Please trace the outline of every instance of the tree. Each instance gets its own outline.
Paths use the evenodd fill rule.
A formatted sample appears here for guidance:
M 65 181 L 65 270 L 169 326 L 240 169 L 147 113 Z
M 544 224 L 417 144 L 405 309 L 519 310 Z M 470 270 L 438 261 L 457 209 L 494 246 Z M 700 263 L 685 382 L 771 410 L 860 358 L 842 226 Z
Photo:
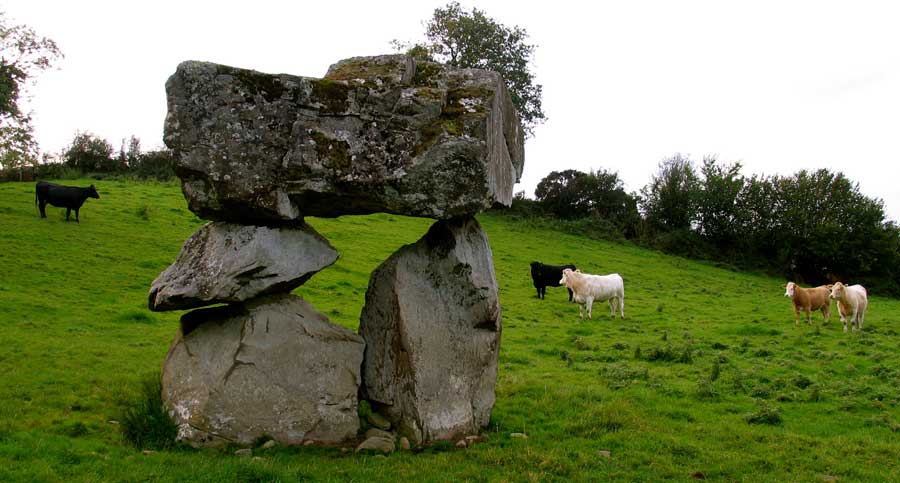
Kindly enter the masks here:
M 642 199 L 641 204 L 645 217 L 653 226 L 664 231 L 683 230 L 690 229 L 697 218 L 697 203 L 699 195 L 700 183 L 692 162 L 689 158 L 680 154 L 675 155 L 660 162 L 657 174 L 651 178 L 651 182 L 641 190 Z
M 458 2 L 453 1 L 442 8 L 435 9 L 432 18 L 426 23 L 426 43 L 411 45 L 394 40 L 394 47 L 416 58 L 435 60 L 453 67 L 487 69 L 500 73 L 506 81 L 511 99 L 523 123 L 527 137 L 531 136 L 536 125 L 546 120 L 541 104 L 542 86 L 534 82 L 534 74 L 529 70 L 535 46 L 527 43 L 528 32 L 519 26 L 507 27 L 486 16 L 484 12 L 473 7 L 471 12 L 464 11 Z
M 118 162 L 113 158 L 114 147 L 107 141 L 89 132 L 77 132 L 71 144 L 65 151 L 64 155 L 65 163 L 75 168 L 85 171 L 112 171 L 116 170 Z
M 4 13 L 0 11 L 0 162 L 2 168 L 37 163 L 39 152 L 37 144 L 33 137 L 33 129 L 31 123 L 31 113 L 23 111 L 20 102 L 29 85 L 33 85 L 35 75 L 49 68 L 63 55 L 53 40 L 41 36 L 25 25 L 9 25 Z
M 697 200 L 698 229 L 709 241 L 715 244 L 721 249 L 731 249 L 736 241 L 737 199 L 744 185 L 744 178 L 740 175 L 741 163 L 736 163 L 724 165 L 718 163 L 714 156 L 706 156 L 703 161 L 701 172 L 703 178 Z

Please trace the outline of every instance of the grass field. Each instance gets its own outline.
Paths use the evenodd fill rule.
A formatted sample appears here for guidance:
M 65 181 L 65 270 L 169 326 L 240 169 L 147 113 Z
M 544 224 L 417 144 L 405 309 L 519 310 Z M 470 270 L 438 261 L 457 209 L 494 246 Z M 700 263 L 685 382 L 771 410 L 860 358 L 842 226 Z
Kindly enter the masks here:
M 126 443 L 116 422 L 124 404 L 159 367 L 176 329 L 180 313 L 151 313 L 145 308 L 149 284 L 176 256 L 184 239 L 203 223 L 187 210 L 177 184 L 99 181 L 100 200 L 87 200 L 79 224 L 64 221 L 64 210 L 48 207 L 48 219 L 40 219 L 33 204 L 33 184 L 0 183 L 0 481 L 589 481 L 642 481 L 707 479 L 733 481 L 900 481 L 900 301 L 872 296 L 863 334 L 844 334 L 835 313 L 829 325 L 795 326 L 789 300 L 783 297 L 782 280 L 738 273 L 621 244 L 596 241 L 528 226 L 494 214 L 478 216 L 492 243 L 503 311 L 503 327 L 497 397 L 487 442 L 463 450 L 437 445 L 417 454 L 399 452 L 386 457 L 343 454 L 336 448 L 279 448 L 253 451 L 259 459 L 235 457 L 230 450 L 172 450 L 146 455 Z M 341 252 L 341 260 L 296 290 L 336 323 L 355 330 L 370 272 L 401 245 L 416 241 L 427 229 L 431 220 L 375 215 L 307 220 Z M 547 300 L 538 300 L 530 281 L 529 261 L 572 262 L 591 273 L 619 272 L 626 280 L 625 320 L 610 320 L 606 304 L 595 305 L 594 320 L 580 320 L 562 288 L 548 289 Z M 528 439 L 510 438 L 511 432 L 527 432 Z

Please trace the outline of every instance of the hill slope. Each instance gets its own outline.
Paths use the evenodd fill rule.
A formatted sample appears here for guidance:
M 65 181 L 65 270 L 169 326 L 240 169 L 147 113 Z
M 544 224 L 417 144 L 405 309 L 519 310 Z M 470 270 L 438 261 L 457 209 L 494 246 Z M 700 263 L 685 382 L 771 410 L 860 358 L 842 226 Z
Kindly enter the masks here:
M 487 442 L 463 451 L 437 445 L 420 454 L 394 454 L 387 458 L 345 454 L 327 447 L 255 451 L 263 460 L 240 459 L 220 450 L 176 451 L 144 455 L 124 443 L 116 424 L 122 400 L 136 390 L 141 379 L 158 370 L 181 314 L 146 311 L 147 288 L 158 273 L 174 260 L 184 239 L 203 223 L 187 210 L 177 184 L 95 182 L 103 198 L 86 202 L 79 224 L 63 222 L 64 210 L 48 208 L 48 219 L 40 219 L 33 205 L 33 184 L 0 183 L 0 402 L 0 481 L 286 481 L 309 480 L 401 481 L 494 480 L 509 481 L 689 479 L 699 471 L 709 480 L 812 481 L 829 475 L 846 480 L 900 480 L 900 410 L 898 406 L 900 379 L 900 301 L 873 297 L 863 334 L 843 334 L 835 313 L 827 326 L 794 325 L 789 301 L 782 296 L 784 281 L 733 272 L 624 245 L 591 240 L 521 225 L 499 215 L 479 215 L 492 243 L 503 308 L 503 329 L 496 403 Z M 339 261 L 296 290 L 336 323 L 355 330 L 370 272 L 396 249 L 421 237 L 432 221 L 388 215 L 308 220 L 342 253 Z M 619 272 L 626 280 L 625 320 L 610 320 L 605 303 L 595 305 L 594 320 L 581 320 L 562 288 L 549 288 L 546 300 L 538 300 L 530 281 L 529 261 L 570 262 L 591 273 Z M 527 432 L 528 439 L 510 438 L 510 432 Z

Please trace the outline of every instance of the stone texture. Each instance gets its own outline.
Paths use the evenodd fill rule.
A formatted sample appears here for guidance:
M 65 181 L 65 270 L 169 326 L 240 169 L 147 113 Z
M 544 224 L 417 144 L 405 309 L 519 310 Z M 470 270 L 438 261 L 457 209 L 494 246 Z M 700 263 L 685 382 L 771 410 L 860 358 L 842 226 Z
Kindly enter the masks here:
M 300 297 L 283 294 L 255 299 L 248 303 L 196 310 L 182 316 L 180 329 L 163 364 L 162 389 L 164 403 L 179 425 L 179 438 L 195 445 L 216 445 L 230 442 L 249 445 L 264 434 L 283 444 L 301 444 L 305 439 L 324 444 L 334 444 L 355 438 L 359 426 L 357 399 L 364 342 L 358 335 L 332 324 Z
M 366 340 L 367 346 L 363 368 L 363 394 L 378 412 L 388 417 L 400 433 L 418 444 L 434 440 L 456 441 L 460 437 L 475 434 L 488 424 L 495 397 L 495 386 L 501 327 L 501 314 L 491 252 L 487 237 L 475 219 L 468 217 L 436 222 L 422 239 L 399 250 L 373 272 L 366 295 L 366 302 L 362 312 L 359 333 Z
M 395 448 L 394 440 L 375 436 L 366 439 L 356 448 L 356 452 L 364 452 L 364 451 L 385 453 L 385 454 L 393 452 Z
M 335 262 L 338 257 L 337 251 L 309 225 L 301 224 L 294 227 L 271 228 L 263 226 L 249 226 L 217 222 L 204 225 L 186 241 L 176 261 L 158 276 L 151 286 L 149 297 L 150 310 L 180 310 L 220 303 L 240 302 L 267 293 L 289 292 L 302 284 L 319 271 Z
M 190 61 L 180 64 L 166 84 L 168 104 L 164 140 L 177 154 L 176 170 L 190 209 L 203 218 L 249 223 L 265 220 L 295 220 L 307 216 L 334 216 L 383 212 L 445 219 L 511 203 L 514 182 L 520 178 L 524 161 L 524 133 L 502 78 L 494 72 L 474 69 L 452 69 L 400 55 L 351 58 L 332 65 L 323 80 L 282 74 L 273 75 L 215 64 Z

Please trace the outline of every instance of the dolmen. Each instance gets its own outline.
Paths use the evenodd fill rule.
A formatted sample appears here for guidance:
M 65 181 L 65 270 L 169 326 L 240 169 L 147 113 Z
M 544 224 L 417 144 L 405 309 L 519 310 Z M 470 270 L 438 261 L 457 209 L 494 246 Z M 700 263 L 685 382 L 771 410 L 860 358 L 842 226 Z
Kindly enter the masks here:
M 322 79 L 260 72 L 191 60 L 180 64 L 166 85 L 168 107 L 164 142 L 176 152 L 176 169 L 189 210 L 210 221 L 187 240 L 175 262 L 153 281 L 149 294 L 150 310 L 186 310 L 162 367 L 162 398 L 179 428 L 178 438 L 193 445 L 250 444 L 265 436 L 284 444 L 342 445 L 356 441 L 361 428 L 359 410 L 361 399 L 397 433 L 419 445 L 474 435 L 487 426 L 494 403 L 501 328 L 501 312 L 490 244 L 474 215 L 488 208 L 509 205 L 524 164 L 524 132 L 502 78 L 491 70 L 456 69 L 402 55 L 351 58 L 332 65 Z M 401 248 L 372 272 L 357 333 L 338 326 L 292 291 L 338 260 L 339 253 L 303 219 L 377 213 L 429 217 L 436 221 L 418 242 Z

